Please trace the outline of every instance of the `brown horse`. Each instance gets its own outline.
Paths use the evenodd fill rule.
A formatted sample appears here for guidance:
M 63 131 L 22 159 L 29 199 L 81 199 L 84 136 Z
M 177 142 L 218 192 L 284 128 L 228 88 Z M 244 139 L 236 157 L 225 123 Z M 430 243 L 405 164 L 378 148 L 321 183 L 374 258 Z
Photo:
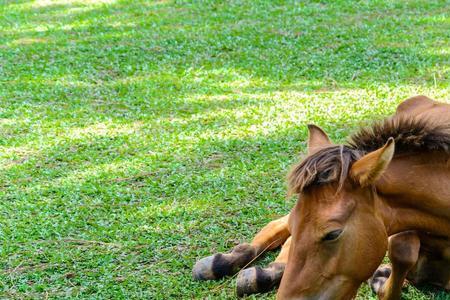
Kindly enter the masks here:
M 308 147 L 308 156 L 294 168 L 289 177 L 291 191 L 299 195 L 299 200 L 289 215 L 270 223 L 257 235 L 251 244 L 240 245 L 227 254 L 219 254 L 200 260 L 194 267 L 194 277 L 198 279 L 213 279 L 236 272 L 262 251 L 272 249 L 284 243 L 282 250 L 275 262 L 265 269 L 257 267 L 244 270 L 238 276 L 238 295 L 264 291 L 280 283 L 277 299 L 350 299 L 354 297 L 360 284 L 372 276 L 370 283 L 381 299 L 399 299 L 403 283 L 406 277 L 414 284 L 429 283 L 450 289 L 450 187 L 447 183 L 450 178 L 450 106 L 421 96 L 406 100 L 399 106 L 394 116 L 354 135 L 348 145 L 333 145 L 325 133 L 318 127 L 311 126 Z M 376 271 L 387 250 L 391 261 L 391 269 L 381 268 Z

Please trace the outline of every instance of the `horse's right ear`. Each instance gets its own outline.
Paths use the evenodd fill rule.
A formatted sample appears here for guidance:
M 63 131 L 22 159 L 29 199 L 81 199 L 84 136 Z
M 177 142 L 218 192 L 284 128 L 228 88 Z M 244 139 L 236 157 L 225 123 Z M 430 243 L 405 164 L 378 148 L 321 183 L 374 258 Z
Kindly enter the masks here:
M 309 124 L 308 127 L 309 132 L 308 145 L 308 155 L 310 155 L 322 149 L 332 145 L 331 141 L 325 132 L 319 127 L 315 125 Z
M 387 168 L 393 157 L 395 149 L 395 143 L 393 138 L 391 137 L 384 146 L 374 151 L 367 154 L 355 162 L 352 166 L 350 170 L 350 176 L 358 183 L 362 186 L 366 186 L 371 184 L 377 180 Z

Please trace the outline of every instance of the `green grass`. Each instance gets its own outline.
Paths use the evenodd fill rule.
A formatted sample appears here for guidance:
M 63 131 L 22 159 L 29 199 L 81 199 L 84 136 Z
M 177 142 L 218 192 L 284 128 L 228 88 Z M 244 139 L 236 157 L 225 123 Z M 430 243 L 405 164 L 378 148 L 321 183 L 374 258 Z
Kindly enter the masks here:
M 197 259 L 249 239 L 267 222 L 288 212 L 294 200 L 286 200 L 285 174 L 305 148 L 306 123 L 315 123 L 326 129 L 335 141 L 341 141 L 359 125 L 392 113 L 399 102 L 413 95 L 422 94 L 448 102 L 450 90 L 450 1 L 218 1 L 0 1 L 0 240 L 0 298 L 33 299 L 41 298 L 130 299 L 234 298 L 234 280 L 227 279 L 217 282 L 193 282 L 190 270 Z M 420 291 L 409 287 L 403 299 L 450 299 L 443 291 L 429 289 Z M 376 299 L 365 285 L 358 299 Z M 256 298 L 273 299 L 275 293 L 270 293 Z M 260 263 L 268 263 L 274 254 Z

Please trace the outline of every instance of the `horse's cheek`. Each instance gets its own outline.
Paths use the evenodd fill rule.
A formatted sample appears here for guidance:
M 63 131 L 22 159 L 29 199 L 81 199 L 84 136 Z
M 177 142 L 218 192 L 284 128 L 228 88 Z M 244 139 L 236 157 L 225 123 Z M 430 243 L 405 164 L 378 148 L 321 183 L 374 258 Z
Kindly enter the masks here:
M 354 234 L 358 237 L 355 238 L 356 245 L 353 245 L 354 259 L 353 263 L 354 269 L 353 271 L 358 280 L 364 281 L 370 277 L 382 261 L 387 251 L 388 237 L 384 227 L 380 221 L 376 219 L 369 223 L 366 218 L 364 232 L 359 231 Z

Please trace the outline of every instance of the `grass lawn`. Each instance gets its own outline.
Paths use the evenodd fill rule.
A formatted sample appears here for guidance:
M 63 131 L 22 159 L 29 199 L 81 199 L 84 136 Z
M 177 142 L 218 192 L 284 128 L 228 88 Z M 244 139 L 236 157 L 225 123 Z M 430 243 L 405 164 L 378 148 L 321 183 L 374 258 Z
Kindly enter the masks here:
M 335 141 L 341 141 L 359 125 L 392 113 L 399 102 L 412 95 L 423 94 L 445 101 L 450 101 L 450 1 L 128 1 L 102 0 L 16 1 L 0 0 L 0 293 L 2 299 L 74 298 L 93 299 L 234 299 L 234 279 L 211 282 L 193 282 L 190 270 L 197 259 L 216 251 L 225 251 L 240 242 L 247 241 L 267 222 L 288 212 L 295 200 L 286 198 L 285 174 L 305 149 L 306 123 L 314 123 L 326 129 Z M 404 299 L 450 299 L 444 292 L 429 288 L 420 291 L 411 287 L 405 289 Z M 367 287 L 363 285 L 358 299 L 376 299 Z M 253 298 L 274 299 L 275 292 Z M 267 264 L 275 253 L 258 263 Z

